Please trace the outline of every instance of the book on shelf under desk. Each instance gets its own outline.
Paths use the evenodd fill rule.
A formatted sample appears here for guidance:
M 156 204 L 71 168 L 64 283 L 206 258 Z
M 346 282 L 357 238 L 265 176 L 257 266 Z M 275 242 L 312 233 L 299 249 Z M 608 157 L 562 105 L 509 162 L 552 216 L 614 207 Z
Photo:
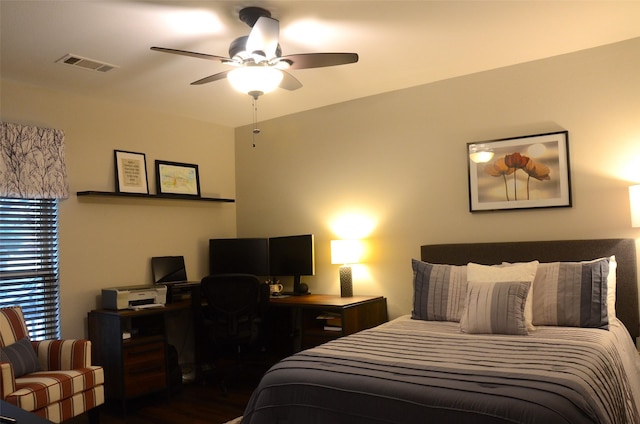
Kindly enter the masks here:
M 323 327 L 325 331 L 333 331 L 338 332 L 342 331 L 342 327 L 340 326 L 325 325 L 324 327 Z
M 325 322 L 323 326 L 324 330 L 331 331 L 342 331 L 342 318 L 339 313 L 329 312 L 324 312 L 319 315 L 316 318 Z

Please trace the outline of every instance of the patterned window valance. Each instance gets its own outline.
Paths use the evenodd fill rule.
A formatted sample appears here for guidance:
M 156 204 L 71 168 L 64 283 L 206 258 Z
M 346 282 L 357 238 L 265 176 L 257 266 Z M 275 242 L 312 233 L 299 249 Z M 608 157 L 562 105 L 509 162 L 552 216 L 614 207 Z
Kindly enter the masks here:
M 32 199 L 44 199 L 67 198 L 69 191 L 67 175 L 64 157 L 64 132 L 60 130 L 0 122 L 0 197 Z

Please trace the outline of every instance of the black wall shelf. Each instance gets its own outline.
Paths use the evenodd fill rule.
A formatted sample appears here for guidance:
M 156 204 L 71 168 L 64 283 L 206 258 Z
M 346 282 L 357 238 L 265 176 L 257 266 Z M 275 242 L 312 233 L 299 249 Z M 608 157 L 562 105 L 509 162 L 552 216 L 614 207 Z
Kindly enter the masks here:
M 231 203 L 235 202 L 235 199 L 217 198 L 192 196 L 188 195 L 150 194 L 114 192 L 96 191 L 80 191 L 76 193 L 78 197 L 109 197 L 132 198 L 152 199 L 177 200 L 203 201 L 214 202 L 222 202 Z

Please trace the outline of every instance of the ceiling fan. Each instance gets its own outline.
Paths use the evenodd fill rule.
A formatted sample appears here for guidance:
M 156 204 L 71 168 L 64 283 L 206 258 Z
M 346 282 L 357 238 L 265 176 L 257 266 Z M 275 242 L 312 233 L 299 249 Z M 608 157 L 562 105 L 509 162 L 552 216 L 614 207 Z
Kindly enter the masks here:
M 281 56 L 281 48 L 279 44 L 279 21 L 271 17 L 271 12 L 259 7 L 247 7 L 240 10 L 239 15 L 240 20 L 252 28 L 248 36 L 242 36 L 232 41 L 229 48 L 229 57 L 225 57 L 208 54 L 161 47 L 151 47 L 151 50 L 192 57 L 218 61 L 235 68 L 211 75 L 191 83 L 193 85 L 205 84 L 227 78 L 236 89 L 251 95 L 255 100 L 259 96 L 278 87 L 288 90 L 296 90 L 303 85 L 292 75 L 285 70 L 291 70 L 326 67 L 358 62 L 358 53 L 316 53 L 296 54 Z M 269 82 L 260 86 L 258 79 L 266 78 Z

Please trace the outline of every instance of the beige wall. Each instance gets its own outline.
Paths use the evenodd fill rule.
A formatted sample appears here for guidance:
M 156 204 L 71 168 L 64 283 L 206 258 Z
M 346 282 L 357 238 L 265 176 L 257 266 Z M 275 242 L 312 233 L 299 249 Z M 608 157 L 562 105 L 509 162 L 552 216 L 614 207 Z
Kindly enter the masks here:
M 640 39 L 558 57 L 467 76 L 318 109 L 261 123 L 256 148 L 252 147 L 250 126 L 236 129 L 237 226 L 239 236 L 266 236 L 313 232 L 316 236 L 316 275 L 305 279 L 314 293 L 339 293 L 338 266 L 330 264 L 329 241 L 337 236 L 334 223 L 345 215 L 360 215 L 376 224 L 368 237 L 371 253 L 366 263 L 354 269 L 354 293 L 387 295 L 391 317 L 410 312 L 412 297 L 410 258 L 419 256 L 419 245 L 434 243 L 618 237 L 640 237 L 638 230 L 631 228 L 627 187 L 640 179 Z M 482 213 L 469 213 L 465 151 L 467 142 L 549 132 L 568 129 L 574 207 Z M 296 95 L 304 95 L 304 87 Z
M 235 198 L 233 129 L 174 116 L 165 115 L 122 105 L 107 104 L 97 99 L 81 98 L 3 80 L 1 88 L 1 117 L 4 121 L 62 129 L 66 133 L 66 154 L 71 196 L 60 203 L 60 264 L 62 332 L 64 337 L 85 337 L 87 312 L 99 306 L 98 297 L 102 288 L 115 286 L 151 284 L 150 257 L 164 255 L 184 255 L 189 278 L 199 279 L 208 273 L 208 239 L 214 237 L 234 237 L 236 232 L 236 204 L 169 200 L 121 199 L 79 199 L 74 193 L 86 190 L 113 191 L 115 186 L 113 149 L 146 153 L 150 192 L 155 193 L 154 159 L 198 164 L 202 196 Z
M 97 297 L 103 287 L 151 282 L 149 258 L 155 255 L 185 254 L 189 275 L 196 280 L 207 273 L 207 240 L 212 237 L 228 237 L 237 236 L 270 236 L 313 232 L 316 236 L 316 275 L 305 279 L 314 293 L 339 293 L 337 265 L 330 265 L 328 241 L 340 235 L 335 226 L 346 216 L 357 216 L 357 223 L 372 223 L 367 262 L 354 268 L 354 293 L 387 295 L 391 317 L 411 311 L 411 257 L 418 257 L 420 244 L 430 243 L 640 236 L 629 224 L 627 185 L 640 181 L 640 72 L 640 39 L 610 46 L 445 81 L 345 103 L 261 123 L 256 147 L 252 147 L 251 127 L 232 129 L 183 118 L 3 81 L 0 94 L 1 118 L 5 121 L 59 128 L 66 132 L 67 161 L 72 195 L 60 205 L 60 255 L 62 327 L 64 337 L 86 336 L 86 313 L 97 306 Z M 468 210 L 467 177 L 465 152 L 466 142 L 561 130 L 569 130 L 573 208 L 471 214 Z M 145 152 L 151 192 L 155 192 L 153 161 L 159 159 L 199 164 L 203 196 L 237 198 L 237 204 L 148 200 L 78 200 L 77 190 L 114 190 L 113 149 Z

